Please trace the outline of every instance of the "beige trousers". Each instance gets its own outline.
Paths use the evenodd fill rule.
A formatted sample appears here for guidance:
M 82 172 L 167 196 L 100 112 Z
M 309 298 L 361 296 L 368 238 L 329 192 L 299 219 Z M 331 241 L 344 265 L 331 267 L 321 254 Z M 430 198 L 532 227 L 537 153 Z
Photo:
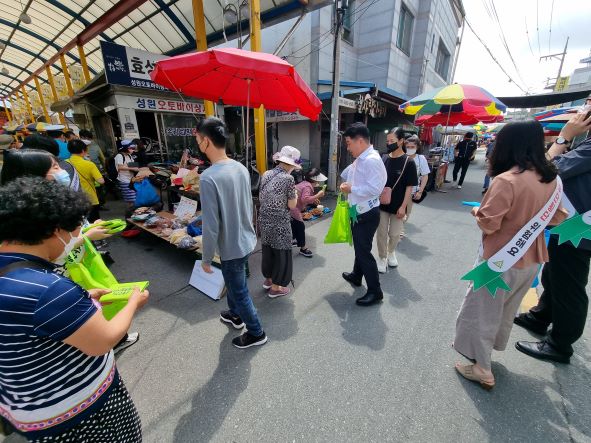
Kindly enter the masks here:
M 380 223 L 377 232 L 377 242 L 379 258 L 386 259 L 388 254 L 394 251 L 400 239 L 400 235 L 403 229 L 403 220 L 396 217 L 396 214 L 391 214 L 385 211 L 380 210 Z
M 539 269 L 538 264 L 524 269 L 510 269 L 501 276 L 511 289 L 509 292 L 498 290 L 494 299 L 485 287 L 475 291 L 471 282 L 456 321 L 456 333 L 454 343 L 454 349 L 469 359 L 474 360 L 485 369 L 490 370 L 492 350 L 503 351 L 506 347 L 512 327 L 514 318 L 523 298 L 529 289 Z
M 406 215 L 407 213 L 407 222 L 408 220 L 409 219 L 413 208 L 414 202 L 411 197 L 407 205 Z

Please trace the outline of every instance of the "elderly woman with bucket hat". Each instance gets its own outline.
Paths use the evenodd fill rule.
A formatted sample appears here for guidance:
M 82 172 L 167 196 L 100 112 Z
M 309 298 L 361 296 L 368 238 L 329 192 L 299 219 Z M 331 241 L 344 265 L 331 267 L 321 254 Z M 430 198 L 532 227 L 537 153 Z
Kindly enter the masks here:
M 294 179 L 291 172 L 302 167 L 299 165 L 300 151 L 292 146 L 285 146 L 272 157 L 276 163 L 276 167 L 263 175 L 259 192 L 260 208 L 259 218 L 262 241 L 262 272 L 265 279 L 263 286 L 264 290 L 269 290 L 268 294 L 270 298 L 274 298 L 290 294 L 289 284 L 292 280 L 293 265 L 292 258 L 292 233 L 290 221 L 290 210 L 297 206 L 297 196 Z

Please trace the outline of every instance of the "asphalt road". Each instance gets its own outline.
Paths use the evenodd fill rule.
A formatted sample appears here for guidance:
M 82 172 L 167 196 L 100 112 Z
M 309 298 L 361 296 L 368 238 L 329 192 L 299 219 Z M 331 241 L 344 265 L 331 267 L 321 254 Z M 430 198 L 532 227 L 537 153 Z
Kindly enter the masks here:
M 225 300 L 214 302 L 187 285 L 195 257 L 146 234 L 134 239 L 113 238 L 110 249 L 116 262 L 112 269 L 121 281 L 150 280 L 151 302 L 137 317 L 132 328 L 141 332 L 141 340 L 118 357 L 118 366 L 140 412 L 146 442 L 455 442 L 591 442 L 591 373 L 590 328 L 576 345 L 571 365 L 552 364 L 531 359 L 515 350 L 512 342 L 532 336 L 516 326 L 507 351 L 493 355 L 497 386 L 489 393 L 457 376 L 452 365 L 461 358 L 451 349 L 456 317 L 467 287 L 459 278 L 473 265 L 480 233 L 462 200 L 479 200 L 484 172 L 481 157 L 470 168 L 463 189 L 430 194 L 420 206 L 416 205 L 398 250 L 399 268 L 381 277 L 386 299 L 381 305 L 365 308 L 354 305 L 354 298 L 363 294 L 362 289 L 353 290 L 339 275 L 352 268 L 353 249 L 346 245 L 325 245 L 321 243 L 331 221 L 324 220 L 309 227 L 307 233 L 314 258 L 294 256 L 296 292 L 286 298 L 270 300 L 261 289 L 260 252 L 253 255 L 250 262 L 252 274 L 248 284 L 270 342 L 261 349 L 235 350 L 229 341 L 238 334 L 218 321 L 218 312 L 226 307 Z

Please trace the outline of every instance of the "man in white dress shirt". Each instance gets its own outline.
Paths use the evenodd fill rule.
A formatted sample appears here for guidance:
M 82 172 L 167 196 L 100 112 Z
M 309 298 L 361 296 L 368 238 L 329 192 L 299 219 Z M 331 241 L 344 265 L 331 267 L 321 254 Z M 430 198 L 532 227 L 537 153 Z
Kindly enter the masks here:
M 370 134 L 368 128 L 361 123 L 354 123 L 344 133 L 347 149 L 356 160 L 344 170 L 341 176 L 345 181 L 340 187 L 340 191 L 348 195 L 349 206 L 356 208 L 357 220 L 352 221 L 352 230 L 355 259 L 352 273 L 344 272 L 341 276 L 355 286 L 360 286 L 364 276 L 367 286 L 367 293 L 356 301 L 357 305 L 366 306 L 381 302 L 383 298 L 376 261 L 371 252 L 374 237 L 380 221 L 379 197 L 385 186 L 387 179 L 387 173 L 380 155 L 369 142 Z

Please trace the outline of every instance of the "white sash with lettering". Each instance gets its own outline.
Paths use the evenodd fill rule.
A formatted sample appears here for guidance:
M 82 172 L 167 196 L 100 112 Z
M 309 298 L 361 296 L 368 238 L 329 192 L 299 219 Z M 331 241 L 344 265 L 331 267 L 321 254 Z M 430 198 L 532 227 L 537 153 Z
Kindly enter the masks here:
M 462 280 L 474 281 L 474 290 L 478 290 L 485 285 L 494 298 L 497 288 L 508 290 L 512 289 L 501 279 L 502 273 L 513 267 L 525 254 L 552 219 L 559 207 L 562 197 L 563 186 L 560 177 L 556 176 L 556 187 L 549 199 L 543 206 L 513 237 L 510 241 L 491 257 L 477 266 L 462 277 Z M 482 243 L 481 246 L 481 251 L 480 255 L 482 255 Z

